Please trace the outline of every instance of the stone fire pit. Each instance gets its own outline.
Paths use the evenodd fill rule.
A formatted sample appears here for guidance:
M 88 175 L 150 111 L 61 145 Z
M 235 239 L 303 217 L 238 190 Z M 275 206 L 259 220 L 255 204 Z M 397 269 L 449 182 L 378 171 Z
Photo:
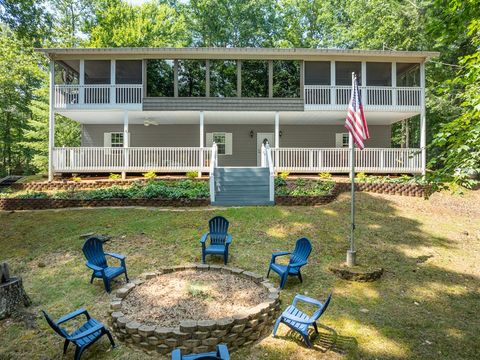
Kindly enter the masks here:
M 117 291 L 116 296 L 111 303 L 111 319 L 113 330 L 119 340 L 150 353 L 157 352 L 165 355 L 179 346 L 184 353 L 197 353 L 211 351 L 220 343 L 226 343 L 231 351 L 241 346 L 247 346 L 270 333 L 279 309 L 279 296 L 278 291 L 271 282 L 267 281 L 260 275 L 239 269 L 215 265 L 206 265 L 202 264 L 164 268 L 157 272 L 145 274 Z

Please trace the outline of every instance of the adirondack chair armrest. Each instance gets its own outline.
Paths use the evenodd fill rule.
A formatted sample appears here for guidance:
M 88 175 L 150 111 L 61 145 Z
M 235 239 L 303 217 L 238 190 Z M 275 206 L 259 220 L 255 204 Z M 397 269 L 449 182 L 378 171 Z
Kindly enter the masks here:
M 104 269 L 87 261 L 86 264 L 87 267 L 95 271 L 102 271 L 103 273 Z
M 227 234 L 226 245 L 229 245 L 232 241 L 232 236 L 231 234 Z
M 229 360 L 230 358 L 228 349 L 226 345 L 224 344 L 221 344 L 217 345 L 217 356 L 219 357 L 223 360 Z
M 182 354 L 180 349 L 175 349 L 172 353 L 172 360 L 182 360 Z
M 83 338 L 101 330 L 105 328 L 103 324 L 99 324 L 92 327 L 85 331 L 74 336 L 69 337 L 68 340 L 73 341 L 75 341 Z
M 119 254 L 115 253 L 105 252 L 105 255 L 121 260 L 125 260 L 126 256 Z
M 289 268 L 290 268 L 300 267 L 305 265 L 309 262 L 305 261 L 302 261 L 304 262 L 293 263 L 289 264 Z
M 205 244 L 206 241 L 209 235 L 208 231 L 207 233 L 203 234 L 200 240 L 201 243 L 204 244 Z
M 292 253 L 285 251 L 281 251 L 283 252 L 276 252 L 272 253 L 271 263 L 274 263 L 276 258 L 276 257 L 283 256 L 291 254 Z
M 324 305 L 319 301 L 315 299 L 305 296 L 306 295 L 297 294 L 294 299 L 292 303 L 293 307 L 294 305 L 295 307 L 299 300 L 300 301 L 321 307 Z
M 286 319 L 303 324 L 307 324 L 308 325 L 312 323 L 313 322 L 310 318 L 306 319 L 301 318 L 287 313 L 288 314 L 283 313 L 281 316 Z
M 90 315 L 89 315 L 87 310 L 83 308 L 80 308 L 60 318 L 56 323 L 59 325 L 70 320 L 79 316 L 83 314 L 86 316 L 87 320 L 90 319 Z

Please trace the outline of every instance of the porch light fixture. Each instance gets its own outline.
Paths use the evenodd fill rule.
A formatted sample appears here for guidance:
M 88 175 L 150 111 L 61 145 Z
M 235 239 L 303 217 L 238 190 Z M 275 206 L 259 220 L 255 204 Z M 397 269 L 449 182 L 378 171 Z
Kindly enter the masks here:
M 280 129 L 279 133 L 279 137 L 282 137 L 283 133 Z
M 253 138 L 254 134 L 254 131 L 252 130 L 251 129 L 250 133 L 249 133 L 251 138 Z

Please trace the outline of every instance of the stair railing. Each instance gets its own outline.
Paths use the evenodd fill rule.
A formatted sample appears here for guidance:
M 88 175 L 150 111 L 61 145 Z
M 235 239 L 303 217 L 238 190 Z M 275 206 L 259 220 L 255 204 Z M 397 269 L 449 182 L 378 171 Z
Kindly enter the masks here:
M 261 167 L 265 167 L 267 166 L 266 163 L 267 162 L 266 157 L 266 150 L 265 145 L 266 144 L 262 143 L 261 150 Z
M 209 179 L 210 183 L 210 197 L 212 204 L 215 200 L 215 177 L 214 173 L 217 166 L 218 157 L 217 156 L 217 144 L 213 142 L 212 148 L 210 166 L 210 171 L 209 175 L 210 175 Z
M 270 146 L 268 142 L 267 141 L 265 145 L 266 159 L 266 164 L 269 169 L 269 200 L 273 202 L 274 200 L 274 175 L 275 177 L 274 171 L 274 167 L 272 157 L 272 152 Z

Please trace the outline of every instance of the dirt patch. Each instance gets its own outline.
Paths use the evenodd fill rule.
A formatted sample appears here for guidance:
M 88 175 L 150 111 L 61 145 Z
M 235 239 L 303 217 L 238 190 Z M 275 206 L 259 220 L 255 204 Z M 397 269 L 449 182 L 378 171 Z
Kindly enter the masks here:
M 166 327 L 175 327 L 183 320 L 214 320 L 232 316 L 243 312 L 261 303 L 267 299 L 268 293 L 264 288 L 253 281 L 233 274 L 191 270 L 177 272 L 160 275 L 147 281 L 130 292 L 122 304 L 122 312 L 129 318 L 148 325 L 158 325 Z

